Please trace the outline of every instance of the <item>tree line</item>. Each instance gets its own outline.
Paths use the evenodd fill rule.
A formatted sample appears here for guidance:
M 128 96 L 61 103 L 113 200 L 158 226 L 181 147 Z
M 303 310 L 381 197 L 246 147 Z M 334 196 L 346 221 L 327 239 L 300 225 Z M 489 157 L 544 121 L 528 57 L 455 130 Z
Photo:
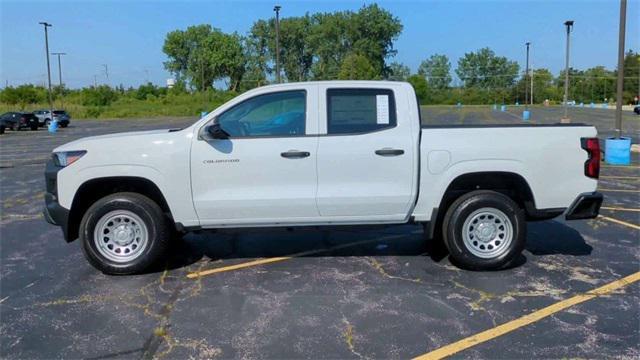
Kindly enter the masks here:
M 483 104 L 524 102 L 525 88 L 533 83 L 533 101 L 538 104 L 544 101 L 560 102 L 563 94 L 564 71 L 555 76 L 547 68 L 535 69 L 527 79 L 517 62 L 497 54 L 488 47 L 464 54 L 458 61 L 454 70 L 447 55 L 433 54 L 423 60 L 415 72 L 405 65 L 392 60 L 396 54 L 394 43 L 403 30 L 402 22 L 387 10 L 374 4 L 362 6 L 358 11 L 341 11 L 330 13 L 308 13 L 303 16 L 283 18 L 280 22 L 279 53 L 283 82 L 343 79 L 408 81 L 412 83 L 422 104 Z M 193 26 L 169 32 L 164 41 L 163 50 L 167 57 L 164 67 L 176 78 L 176 85 L 171 89 L 148 84 L 141 85 L 137 88 L 111 87 L 103 85 L 74 90 L 54 86 L 54 98 L 98 110 L 117 101 L 155 101 L 192 93 L 214 94 L 218 100 L 258 86 L 275 83 L 276 34 L 274 18 L 254 22 L 247 34 L 226 33 L 207 24 Z M 586 70 L 570 69 L 570 99 L 579 102 L 614 102 L 617 71 L 597 66 Z M 46 88 L 30 85 L 8 87 L 0 91 L 0 103 L 21 106 L 46 102 Z M 630 49 L 625 56 L 625 74 L 624 101 L 629 104 L 637 94 L 640 68 L 640 55 Z M 225 96 L 219 95 L 221 83 L 225 86 Z

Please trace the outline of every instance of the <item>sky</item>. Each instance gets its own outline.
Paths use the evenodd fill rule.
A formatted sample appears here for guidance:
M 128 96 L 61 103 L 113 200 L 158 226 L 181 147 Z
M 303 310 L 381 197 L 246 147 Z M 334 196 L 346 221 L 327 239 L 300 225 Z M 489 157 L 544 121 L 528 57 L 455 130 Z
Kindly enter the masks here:
M 161 49 L 167 32 L 206 22 L 226 32 L 247 33 L 254 21 L 274 16 L 273 5 L 277 2 L 282 6 L 281 17 L 300 16 L 306 13 L 356 10 L 365 4 L 377 3 L 400 19 L 404 28 L 394 45 L 398 54 L 390 60 L 405 63 L 415 72 L 421 61 L 436 53 L 447 55 L 452 63 L 452 74 L 460 56 L 483 47 L 490 47 L 499 55 L 517 61 L 524 69 L 526 41 L 531 42 L 531 63 L 534 68 L 548 68 L 556 75 L 564 66 L 565 33 L 564 20 L 575 20 L 575 25 L 571 37 L 571 66 L 581 70 L 601 64 L 613 70 L 617 63 L 619 4 L 618 0 L 546 1 L 487 1 L 483 0 L 449 1 L 320 1 L 249 1 L 109 0 L 64 1 L 60 0 L 40 1 L 0 0 L 0 87 L 30 83 L 45 84 L 47 73 L 43 27 L 37 22 L 45 21 L 54 25 L 49 30 L 49 52 L 67 52 L 62 58 L 63 83 L 73 88 L 91 85 L 95 81 L 99 84 L 134 86 L 149 81 L 162 86 L 171 75 L 162 67 L 166 57 Z M 640 50 L 640 0 L 629 0 L 627 11 L 626 49 Z M 51 57 L 52 83 L 58 84 L 58 65 L 56 57 Z M 103 64 L 108 65 L 108 80 Z

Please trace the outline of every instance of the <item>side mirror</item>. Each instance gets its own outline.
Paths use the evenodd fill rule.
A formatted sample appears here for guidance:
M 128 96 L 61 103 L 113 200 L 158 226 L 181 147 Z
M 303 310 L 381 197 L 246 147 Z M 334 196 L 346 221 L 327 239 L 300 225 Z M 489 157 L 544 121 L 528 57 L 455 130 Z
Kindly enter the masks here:
M 213 123 L 215 124 L 210 125 L 205 128 L 205 130 L 207 134 L 212 139 L 227 139 L 231 136 L 217 123 Z

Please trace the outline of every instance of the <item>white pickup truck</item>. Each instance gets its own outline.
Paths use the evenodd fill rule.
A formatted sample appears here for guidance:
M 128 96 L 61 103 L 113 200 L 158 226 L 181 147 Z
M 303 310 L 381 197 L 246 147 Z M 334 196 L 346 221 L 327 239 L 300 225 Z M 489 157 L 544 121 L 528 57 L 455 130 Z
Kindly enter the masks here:
M 503 268 L 515 259 L 525 247 L 526 221 L 548 219 L 564 214 L 566 220 L 597 217 L 603 196 L 596 192 L 600 153 L 595 127 L 578 124 L 546 125 L 513 124 L 500 126 L 421 126 L 420 109 L 412 85 L 403 82 L 331 81 L 272 85 L 247 91 L 186 128 L 116 134 L 80 139 L 56 148 L 46 168 L 45 218 L 51 223 L 61 226 L 67 242 L 80 237 L 88 262 L 107 274 L 139 273 L 160 261 L 175 234 L 195 230 L 248 227 L 423 223 L 426 237 L 444 241 L 453 262 L 462 267 L 479 270 Z

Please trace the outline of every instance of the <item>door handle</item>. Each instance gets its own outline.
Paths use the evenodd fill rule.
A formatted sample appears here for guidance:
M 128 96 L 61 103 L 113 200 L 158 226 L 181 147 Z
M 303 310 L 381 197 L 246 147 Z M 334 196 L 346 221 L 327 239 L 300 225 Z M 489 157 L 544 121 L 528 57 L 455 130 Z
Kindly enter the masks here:
M 282 154 L 280 155 L 285 158 L 290 158 L 294 159 L 301 158 L 305 158 L 310 156 L 310 153 L 305 151 L 292 150 L 288 150 L 290 151 L 280 153 Z
M 404 150 L 400 149 L 384 148 L 383 149 L 379 149 L 375 151 L 375 154 L 381 156 L 398 156 L 404 154 Z

